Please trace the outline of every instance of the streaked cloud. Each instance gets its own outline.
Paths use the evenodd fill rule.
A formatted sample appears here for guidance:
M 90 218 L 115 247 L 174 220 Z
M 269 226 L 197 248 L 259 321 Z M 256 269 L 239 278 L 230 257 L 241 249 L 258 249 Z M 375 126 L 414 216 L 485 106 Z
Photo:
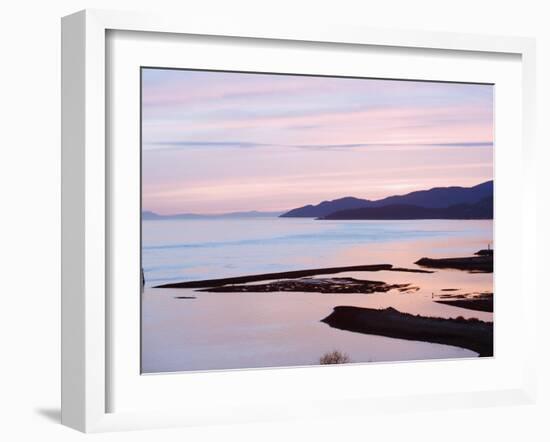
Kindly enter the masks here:
M 364 143 L 342 144 L 281 145 L 262 143 L 264 144 L 241 141 L 163 141 L 165 142 L 150 143 L 144 146 L 144 150 L 199 148 L 242 148 L 247 149 L 254 148 L 275 147 L 308 149 L 342 149 L 365 148 L 398 148 L 402 149 L 417 148 L 452 147 L 493 147 L 493 143 L 484 141 L 474 142 L 442 143 L 408 143 L 404 144 L 392 143 Z

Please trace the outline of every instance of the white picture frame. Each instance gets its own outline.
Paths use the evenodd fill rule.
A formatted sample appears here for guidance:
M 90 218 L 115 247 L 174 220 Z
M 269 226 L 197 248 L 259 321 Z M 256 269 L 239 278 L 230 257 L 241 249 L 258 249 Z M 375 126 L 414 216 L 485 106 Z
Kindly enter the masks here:
M 329 43 L 376 46 L 380 48 L 433 49 L 444 51 L 465 51 L 482 56 L 487 53 L 521 56 L 521 121 L 517 121 L 521 132 L 521 204 L 521 242 L 521 286 L 523 315 L 520 319 L 524 337 L 534 337 L 535 323 L 525 318 L 536 318 L 536 285 L 528 264 L 535 255 L 535 199 L 534 168 L 535 40 L 525 38 L 348 28 L 337 26 L 329 28 L 309 24 L 298 29 L 282 24 L 275 24 L 270 28 L 249 23 L 219 23 L 192 17 L 160 17 L 149 14 L 87 10 L 63 18 L 62 25 L 62 353 L 62 424 L 87 432 L 219 423 L 350 414 L 362 415 L 377 410 L 397 411 L 414 408 L 431 409 L 533 402 L 535 394 L 535 354 L 531 339 L 526 339 L 519 377 L 506 386 L 459 392 L 433 391 L 423 395 L 402 396 L 352 397 L 333 395 L 322 399 L 316 398 L 290 399 L 288 403 L 256 404 L 233 398 L 230 411 L 224 412 L 201 407 L 193 413 L 178 408 L 134 411 L 113 411 L 109 404 L 109 393 L 113 387 L 110 367 L 114 358 L 108 337 L 113 319 L 109 299 L 109 243 L 113 240 L 108 221 L 113 202 L 108 181 L 109 161 L 106 122 L 109 117 L 106 72 L 109 54 L 106 43 L 107 33 L 112 31 L 160 33 L 164 35 L 188 35 L 232 37 L 292 42 Z M 240 372 L 241 377 L 257 377 L 263 383 L 272 370 L 263 370 L 260 377 L 254 372 Z M 187 374 L 207 382 L 213 380 L 198 374 Z M 345 367 L 328 368 L 332 375 Z M 168 376 L 166 385 L 176 381 Z M 350 367 L 356 372 L 363 367 Z

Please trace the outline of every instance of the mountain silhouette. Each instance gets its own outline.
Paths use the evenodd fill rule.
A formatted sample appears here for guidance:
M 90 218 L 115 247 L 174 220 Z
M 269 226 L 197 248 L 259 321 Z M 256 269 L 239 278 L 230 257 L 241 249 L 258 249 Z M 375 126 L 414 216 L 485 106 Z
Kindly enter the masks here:
M 448 187 L 438 187 L 427 190 L 416 191 L 403 195 L 397 195 L 388 197 L 378 200 L 368 200 L 351 197 L 347 197 L 329 201 L 324 201 L 316 205 L 309 205 L 293 209 L 281 215 L 283 217 L 302 217 L 323 218 L 329 215 L 340 211 L 367 208 L 375 208 L 387 206 L 415 206 L 425 208 L 445 208 L 456 205 L 464 204 L 473 205 L 485 198 L 493 197 L 493 181 L 488 181 L 472 187 L 460 187 L 456 186 Z
M 457 204 L 444 208 L 432 208 L 406 204 L 393 204 L 377 207 L 367 207 L 356 209 L 337 211 L 319 219 L 330 220 L 395 220 L 418 219 L 493 219 L 493 197 L 487 197 L 473 204 Z

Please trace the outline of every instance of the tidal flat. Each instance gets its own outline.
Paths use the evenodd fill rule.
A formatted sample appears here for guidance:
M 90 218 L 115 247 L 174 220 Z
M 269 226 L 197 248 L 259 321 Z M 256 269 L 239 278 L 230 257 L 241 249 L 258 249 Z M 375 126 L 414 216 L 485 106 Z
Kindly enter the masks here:
M 488 221 L 416 221 L 412 222 L 338 221 L 317 221 L 309 219 L 265 219 L 258 220 L 144 221 L 143 265 L 147 279 L 142 295 L 142 368 L 143 373 L 317 365 L 324 354 L 336 350 L 347 354 L 352 363 L 467 358 L 477 358 L 480 353 L 465 347 L 358 332 L 335 328 L 322 321 L 338 306 L 378 309 L 392 308 L 401 313 L 446 319 L 463 317 L 493 323 L 493 313 L 437 302 L 459 300 L 465 295 L 493 291 L 493 274 L 446 268 L 428 268 L 413 264 L 421 257 L 441 258 L 470 256 L 492 237 L 492 223 Z M 248 287 L 221 291 L 219 282 L 209 288 L 210 281 L 253 276 L 255 281 L 233 281 L 225 287 Z M 315 274 L 288 278 L 278 277 L 258 281 L 256 276 L 305 271 Z M 167 284 L 196 285 L 201 280 L 200 287 L 155 288 Z M 339 273 L 319 273 L 318 269 L 347 268 Z M 357 281 L 367 281 L 364 286 L 372 293 L 361 293 L 357 288 L 364 284 Z M 317 284 L 322 289 L 316 292 L 309 288 Z M 271 285 L 254 291 L 251 286 Z M 358 266 L 370 266 L 365 270 L 356 270 Z

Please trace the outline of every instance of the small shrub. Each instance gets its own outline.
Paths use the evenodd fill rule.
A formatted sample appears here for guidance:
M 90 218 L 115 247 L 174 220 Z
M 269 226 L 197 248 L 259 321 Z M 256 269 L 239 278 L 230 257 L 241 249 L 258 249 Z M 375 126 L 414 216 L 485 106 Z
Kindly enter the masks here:
M 321 357 L 319 361 L 321 365 L 340 364 L 349 363 L 352 361 L 347 354 L 336 350 L 331 352 L 326 353 Z

